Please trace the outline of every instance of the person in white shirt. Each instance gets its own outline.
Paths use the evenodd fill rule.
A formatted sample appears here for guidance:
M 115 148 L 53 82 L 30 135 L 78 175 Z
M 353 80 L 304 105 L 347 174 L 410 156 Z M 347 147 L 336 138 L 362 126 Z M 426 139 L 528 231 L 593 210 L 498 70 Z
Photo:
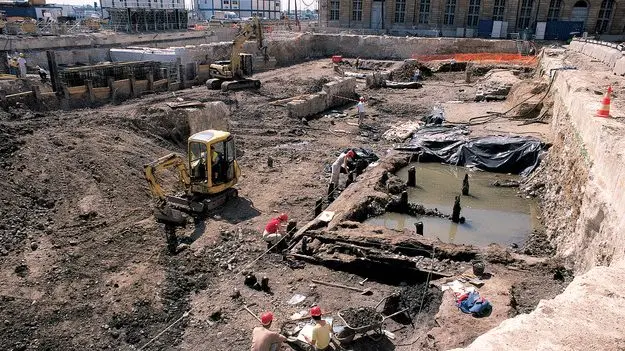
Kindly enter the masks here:
M 360 97 L 359 101 L 357 105 L 358 119 L 358 124 L 360 128 L 362 126 L 364 122 L 365 114 L 364 97 Z
M 355 157 L 355 153 L 353 150 L 349 150 L 349 151 L 341 153 L 332 165 L 331 183 L 333 183 L 335 187 L 338 187 L 340 172 L 341 174 L 341 168 L 343 168 L 347 171 L 348 169 L 347 162 L 351 161 Z
M 25 57 L 23 53 L 21 53 L 20 52 L 19 57 L 17 60 L 18 66 L 19 68 L 20 78 L 26 78 L 27 71 L 26 66 L 26 61 Z

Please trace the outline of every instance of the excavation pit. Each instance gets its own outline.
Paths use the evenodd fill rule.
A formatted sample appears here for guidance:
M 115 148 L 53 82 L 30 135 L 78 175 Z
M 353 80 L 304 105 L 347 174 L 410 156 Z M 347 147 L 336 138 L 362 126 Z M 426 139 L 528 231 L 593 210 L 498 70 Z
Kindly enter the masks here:
M 469 174 L 470 191 L 468 196 L 461 196 L 460 202 L 462 208 L 460 214 L 467 220 L 463 223 L 454 223 L 450 219 L 438 216 L 419 215 L 413 216 L 409 214 L 389 212 L 367 219 L 364 223 L 378 226 L 382 226 L 399 231 L 414 231 L 416 222 L 423 222 L 425 237 L 439 240 L 450 243 L 483 246 L 495 243 L 505 246 L 514 245 L 522 246 L 530 233 L 539 226 L 537 217 L 538 209 L 535 201 L 518 195 L 518 188 L 511 186 L 519 183 L 521 177 L 514 175 L 500 174 L 435 163 L 414 163 L 399 170 L 396 175 L 403 181 L 408 181 L 408 169 L 414 165 L 416 172 L 416 187 L 407 187 L 409 203 L 419 204 L 428 209 L 435 209 L 445 214 L 452 214 L 455 196 L 461 195 L 462 182 L 465 174 Z

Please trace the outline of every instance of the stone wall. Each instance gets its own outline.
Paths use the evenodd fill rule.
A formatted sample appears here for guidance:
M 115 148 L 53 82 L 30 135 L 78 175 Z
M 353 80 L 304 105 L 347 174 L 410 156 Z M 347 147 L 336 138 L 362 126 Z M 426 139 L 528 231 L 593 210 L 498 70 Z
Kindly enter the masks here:
M 331 108 L 345 104 L 355 100 L 356 94 L 355 95 L 356 78 L 342 78 L 338 80 L 324 84 L 321 92 L 304 96 L 287 103 L 287 109 L 290 117 L 301 118 L 312 116 Z

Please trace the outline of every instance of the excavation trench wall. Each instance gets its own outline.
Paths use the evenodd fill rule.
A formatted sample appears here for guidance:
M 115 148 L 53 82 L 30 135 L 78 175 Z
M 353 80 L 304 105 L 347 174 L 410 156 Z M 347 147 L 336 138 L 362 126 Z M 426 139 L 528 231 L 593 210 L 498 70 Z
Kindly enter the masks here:
M 285 37 L 268 37 L 266 41 L 269 55 L 275 57 L 277 66 L 286 66 L 300 63 L 308 59 L 340 55 L 354 58 L 359 57 L 373 59 L 405 59 L 421 55 L 487 52 L 498 53 L 517 53 L 516 41 L 508 40 L 489 40 L 473 38 L 437 38 L 370 36 L 303 33 Z M 48 68 L 45 50 L 55 50 L 58 64 L 72 65 L 77 63 L 90 64 L 111 60 L 110 49 L 127 47 L 184 48 L 183 62 L 192 62 L 205 63 L 228 58 L 235 31 L 229 28 L 220 28 L 208 32 L 192 33 L 164 33 L 153 35 L 139 35 L 117 34 L 106 36 L 99 35 L 61 36 L 54 40 L 38 38 L 10 39 L 0 39 L 0 43 L 8 52 L 23 51 L 27 53 L 30 67 L 37 65 Z M 255 42 L 247 42 L 246 52 L 252 53 L 257 51 Z
M 545 163 L 544 221 L 548 228 L 548 235 L 556 247 L 557 255 L 575 269 L 577 276 L 562 294 L 551 300 L 541 301 L 535 311 L 508 320 L 478 338 L 463 350 L 559 350 L 568 349 L 625 350 L 625 327 L 622 322 L 625 312 L 622 278 L 625 273 L 625 237 L 623 233 L 625 202 L 625 139 L 625 125 L 616 120 L 593 117 L 600 105 L 601 93 L 608 84 L 621 85 L 623 79 L 609 71 L 595 72 L 576 70 L 552 71 L 556 74 L 553 84 L 554 109 L 552 125 L 553 146 Z M 615 59 L 603 45 L 585 43 L 573 45 L 571 49 L 605 62 L 609 67 Z M 541 61 L 542 71 L 547 73 L 552 69 L 565 66 L 561 56 L 544 55 Z M 612 104 L 612 116 L 619 116 L 623 114 Z
M 625 258 L 625 236 L 621 233 L 624 224 L 625 199 L 622 195 L 625 191 L 625 138 L 625 125 L 617 120 L 594 117 L 601 104 L 601 94 L 607 87 L 607 83 L 598 85 L 597 80 L 613 79 L 608 73 L 571 70 L 552 71 L 555 76 L 552 88 L 554 107 L 552 126 L 554 147 L 550 151 L 547 173 L 545 199 L 545 213 L 549 236 L 556 247 L 558 255 L 564 258 L 579 274 L 599 265 L 608 265 Z M 555 67 L 563 67 L 558 57 L 543 56 L 542 65 L 545 72 Z M 620 117 L 621 112 L 612 104 L 611 114 Z

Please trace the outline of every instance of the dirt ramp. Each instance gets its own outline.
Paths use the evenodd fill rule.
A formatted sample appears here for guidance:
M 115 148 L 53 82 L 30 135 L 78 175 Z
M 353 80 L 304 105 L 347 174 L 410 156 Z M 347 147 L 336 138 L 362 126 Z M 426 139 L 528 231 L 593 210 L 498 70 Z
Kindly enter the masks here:
M 223 102 L 218 101 L 214 102 L 209 102 L 204 104 L 204 107 L 184 109 L 179 111 L 182 116 L 186 118 L 191 134 L 192 134 L 209 129 L 213 129 L 227 131 L 229 130 L 229 118 L 230 112 L 228 106 Z
M 197 102 L 185 102 L 160 104 L 155 106 L 145 106 L 138 109 L 137 113 L 141 116 L 132 123 L 144 133 L 148 133 L 157 136 L 182 147 L 186 145 L 188 138 L 193 134 L 206 129 L 229 130 L 229 118 L 230 112 L 228 106 L 224 103 L 219 101 L 205 103 Z

